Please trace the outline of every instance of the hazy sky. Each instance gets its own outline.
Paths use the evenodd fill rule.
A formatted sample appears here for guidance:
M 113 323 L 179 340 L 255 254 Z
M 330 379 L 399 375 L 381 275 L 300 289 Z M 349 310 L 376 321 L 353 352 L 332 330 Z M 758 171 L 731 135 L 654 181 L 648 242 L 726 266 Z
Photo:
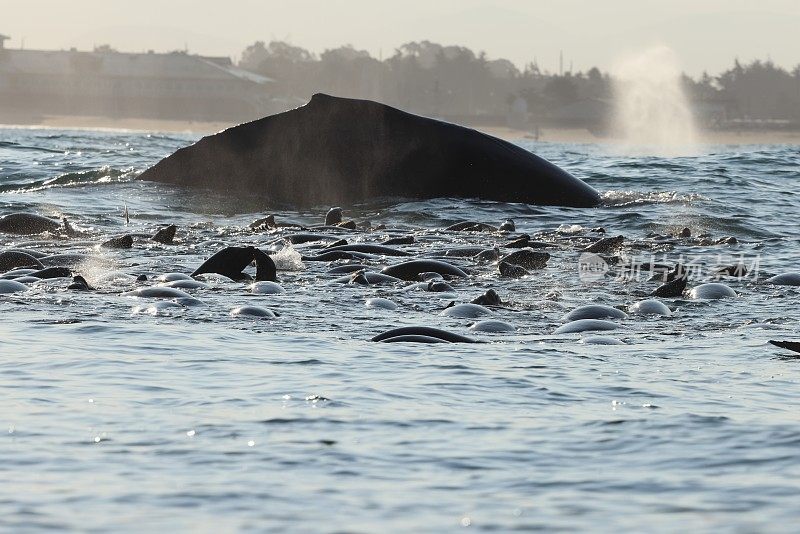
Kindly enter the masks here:
M 38 49 L 90 48 L 103 42 L 125 51 L 189 49 L 193 53 L 238 57 L 245 46 L 257 40 L 283 39 L 316 52 L 348 43 L 385 57 L 403 42 L 426 39 L 446 44 L 457 44 L 484 51 L 492 58 L 505 57 L 521 65 L 536 58 L 541 68 L 557 71 L 559 51 L 563 49 L 566 69 L 572 60 L 575 70 L 585 70 L 595 65 L 608 70 L 618 56 L 657 44 L 666 44 L 674 49 L 687 72 L 694 75 L 706 70 L 713 74 L 730 66 L 735 56 L 743 60 L 771 58 L 775 63 L 790 68 L 800 63 L 800 0 L 491 0 L 281 0 L 138 0 L 134 2 L 115 0 L 6 0 L 0 3 L 0 33 L 13 37 L 7 46 Z

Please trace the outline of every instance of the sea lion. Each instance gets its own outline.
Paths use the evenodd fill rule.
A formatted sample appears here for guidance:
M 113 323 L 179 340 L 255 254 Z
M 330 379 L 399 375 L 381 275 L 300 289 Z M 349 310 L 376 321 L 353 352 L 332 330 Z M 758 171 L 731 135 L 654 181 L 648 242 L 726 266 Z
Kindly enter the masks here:
M 156 277 L 156 280 L 160 282 L 170 282 L 178 280 L 191 280 L 194 278 L 184 273 L 172 272 L 162 274 Z M 143 281 L 147 281 L 147 277 L 145 276 Z
M 470 326 L 469 329 L 473 331 L 493 333 L 503 333 L 512 332 L 516 330 L 514 326 L 506 322 L 498 320 L 482 320 L 484 321 L 479 321 Z
M 672 313 L 670 309 L 664 304 L 656 299 L 649 299 L 641 301 L 635 303 L 628 308 L 629 313 L 640 315 L 653 315 L 670 316 Z
M 326 213 L 325 220 L 325 226 L 334 226 L 342 223 L 342 217 L 343 211 L 341 207 L 333 207 Z
M 26 277 L 30 277 L 30 274 L 39 270 L 35 268 L 15 268 L 4 273 L 0 275 L 0 279 L 17 279 Z
M 669 282 L 681 277 L 688 277 L 688 270 L 680 262 L 674 266 L 673 270 L 666 275 L 666 281 Z
M 392 276 L 408 281 L 413 281 L 417 280 L 420 273 L 427 272 L 435 272 L 444 276 L 457 277 L 467 277 L 466 273 L 458 267 L 442 261 L 436 260 L 413 260 L 389 266 L 380 271 L 384 274 Z
M 163 244 L 173 244 L 174 239 L 177 229 L 177 225 L 171 224 L 157 231 L 150 239 L 153 241 Z
M 273 319 L 277 317 L 277 314 L 271 310 L 265 308 L 253 306 L 241 306 L 231 310 L 230 315 L 233 316 L 247 316 Z
M 500 262 L 504 262 L 520 266 L 526 269 L 541 269 L 545 267 L 550 258 L 550 254 L 546 252 L 541 252 L 526 248 L 522 248 L 507 255 L 500 259 Z
M 525 248 L 530 246 L 531 239 L 530 235 L 526 234 L 522 234 L 516 238 L 511 241 L 505 243 L 503 246 L 507 248 Z
M 790 341 L 784 341 L 770 340 L 769 343 L 778 347 L 786 349 L 792 351 L 800 353 L 800 342 Z
M 451 343 L 453 342 L 440 338 L 431 336 L 406 334 L 387 338 L 379 340 L 384 343 L 395 343 L 399 342 L 412 343 Z
M 479 263 L 490 263 L 498 260 L 500 256 L 500 252 L 499 247 L 496 246 L 490 249 L 482 250 L 481 252 L 474 256 L 474 260 Z
M 613 237 L 603 238 L 584 248 L 581 252 L 598 254 L 605 253 L 610 253 L 623 245 L 625 237 L 619 234 L 619 236 Z
M 779 274 L 766 279 L 766 282 L 772 284 L 779 285 L 800 286 L 800 273 L 782 273 L 784 274 Z
M 689 297 L 693 299 L 714 300 L 726 298 L 732 298 L 737 296 L 734 290 L 722 283 L 704 283 L 696 286 L 689 291 Z
M 338 241 L 340 237 L 323 234 L 307 233 L 295 233 L 283 236 L 282 239 L 294 245 L 296 245 L 318 241 Z
M 334 249 L 335 247 L 339 247 L 344 246 L 349 244 L 349 242 L 345 239 L 340 239 L 338 240 L 333 242 L 329 244 L 324 245 L 322 248 L 325 250 Z
M 41 269 L 45 267 L 40 260 L 25 252 L 13 250 L 7 250 L 0 253 L 0 271 L 6 271 L 18 268 L 26 267 Z
M 182 289 L 207 289 L 211 287 L 207 284 L 198 280 L 192 279 L 186 280 L 176 280 L 159 284 L 160 286 L 165 287 L 175 288 Z
M 29 213 L 13 213 L 0 217 L 0 232 L 21 235 L 31 235 L 40 234 L 46 232 L 55 233 L 61 229 L 61 224 L 54 220 L 40 215 Z
M 133 242 L 133 237 L 128 234 L 119 237 L 111 238 L 99 245 L 104 248 L 124 249 L 128 249 L 132 248 Z
M 250 292 L 254 294 L 266 295 L 269 294 L 283 294 L 285 291 L 282 286 L 281 286 L 275 282 L 269 281 L 260 281 L 256 282 L 249 287 Z
M 246 267 L 254 261 L 256 262 L 256 281 L 278 281 L 276 276 L 277 270 L 274 262 L 267 254 L 252 246 L 244 247 L 228 247 L 216 253 L 193 272 L 192 277 L 206 273 L 216 273 L 238 281 L 251 278 L 242 272 Z
M 713 271 L 713 275 L 718 278 L 725 276 L 733 277 L 741 279 L 747 275 L 748 271 L 747 266 L 741 263 L 736 264 L 719 266 Z
M 30 288 L 23 283 L 13 280 L 6 280 L 2 279 L 0 282 L 0 294 L 7 294 L 26 291 Z
M 583 319 L 623 319 L 627 318 L 627 314 L 619 309 L 610 306 L 593 304 L 578 307 L 570 312 L 564 317 L 564 321 L 568 322 Z
M 526 276 L 530 274 L 526 269 L 518 265 L 506 262 L 507 261 L 500 261 L 498 265 L 498 269 L 500 276 L 510 278 L 520 278 Z
M 484 294 L 477 297 L 472 300 L 471 303 L 480 305 L 485 306 L 501 306 L 503 303 L 500 297 L 494 289 L 488 289 Z
M 429 280 L 426 289 L 429 292 L 434 292 L 451 293 L 456 291 L 451 285 L 446 282 L 439 280 Z
M 511 219 L 506 219 L 499 227 L 499 231 L 506 232 L 515 232 L 516 230 L 515 222 Z
M 72 277 L 72 272 L 69 268 L 65 267 L 48 267 L 43 269 L 30 273 L 29 277 L 30 276 L 41 279 L 61 278 L 68 277 Z
M 684 275 L 669 282 L 663 284 L 653 291 L 650 295 L 656 297 L 668 298 L 673 297 L 680 297 L 686 288 L 688 281 L 688 277 Z
M 372 337 L 371 341 L 376 342 L 383 341 L 390 338 L 394 338 L 400 336 L 426 336 L 439 339 L 450 342 L 459 343 L 475 343 L 476 341 L 465 336 L 436 328 L 423 326 L 398 327 Z
M 358 271 L 369 269 L 369 266 L 363 264 L 355 263 L 351 263 L 337 266 L 330 269 L 325 274 L 348 274 L 353 272 Z
M 487 315 L 491 315 L 494 313 L 491 310 L 481 305 L 469 303 L 456 304 L 452 301 L 441 313 L 441 315 L 458 318 L 472 318 L 472 319 Z
M 121 296 L 147 298 L 165 298 L 169 299 L 176 298 L 187 298 L 192 299 L 191 295 L 179 289 L 175 288 L 160 286 L 153 287 L 145 287 L 121 293 Z
M 276 228 L 277 226 L 275 218 L 275 215 L 272 214 L 266 217 L 257 219 L 248 225 L 251 230 L 255 230 Z
M 376 297 L 377 298 L 370 298 L 366 300 L 365 304 L 367 308 L 381 309 L 390 310 L 390 311 L 395 310 L 398 308 L 397 304 L 390 300 L 389 299 Z
M 485 247 L 475 246 L 465 246 L 463 247 L 458 247 L 449 249 L 445 251 L 444 256 L 449 257 L 473 257 L 479 254 L 485 250 Z
M 83 276 L 79 275 L 75 275 L 71 283 L 66 288 L 70 290 L 89 291 L 94 289 L 86 280 Z
M 385 274 L 361 270 L 352 273 L 348 276 L 343 277 L 333 280 L 334 283 L 348 283 L 352 284 L 354 283 L 366 285 L 394 284 L 404 281 L 399 278 Z

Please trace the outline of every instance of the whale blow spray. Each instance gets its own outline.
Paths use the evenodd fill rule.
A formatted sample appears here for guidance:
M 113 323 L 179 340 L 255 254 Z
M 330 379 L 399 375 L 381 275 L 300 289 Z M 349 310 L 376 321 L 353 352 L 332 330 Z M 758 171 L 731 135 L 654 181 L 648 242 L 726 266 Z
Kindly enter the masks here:
M 696 153 L 698 138 L 692 111 L 681 84 L 681 72 L 678 59 L 672 50 L 664 46 L 658 46 L 625 58 L 618 63 L 613 70 L 615 97 L 615 130 L 621 137 L 625 150 L 634 153 L 672 156 Z

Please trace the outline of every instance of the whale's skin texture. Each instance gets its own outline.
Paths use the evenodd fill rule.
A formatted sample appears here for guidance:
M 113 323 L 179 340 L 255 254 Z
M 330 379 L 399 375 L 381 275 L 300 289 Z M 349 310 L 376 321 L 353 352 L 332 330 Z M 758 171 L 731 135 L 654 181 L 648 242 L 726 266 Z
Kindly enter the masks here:
M 263 198 L 267 203 L 306 206 L 349 204 L 383 198 L 409 198 L 422 199 L 444 197 L 472 198 L 543 205 L 590 207 L 600 203 L 600 196 L 593 188 L 551 163 L 516 145 L 465 127 L 415 115 L 372 101 L 341 98 L 317 93 L 306 106 L 239 125 L 203 138 L 193 145 L 178 150 L 141 174 L 140 179 L 184 186 L 208 188 L 250 199 Z

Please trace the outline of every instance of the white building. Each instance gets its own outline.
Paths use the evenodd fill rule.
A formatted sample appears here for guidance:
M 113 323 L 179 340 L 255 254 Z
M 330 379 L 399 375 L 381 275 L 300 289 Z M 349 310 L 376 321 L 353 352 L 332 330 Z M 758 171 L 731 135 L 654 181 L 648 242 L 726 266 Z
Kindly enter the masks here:
M 195 120 L 242 120 L 258 118 L 270 110 L 268 89 L 271 79 L 235 67 L 228 58 L 206 57 L 180 52 L 164 53 L 120 53 L 103 46 L 91 52 L 73 50 L 65 51 L 18 50 L 2 47 L 8 37 L 0 35 L 0 110 L 43 115 L 103 115 L 117 117 L 138 117 Z

